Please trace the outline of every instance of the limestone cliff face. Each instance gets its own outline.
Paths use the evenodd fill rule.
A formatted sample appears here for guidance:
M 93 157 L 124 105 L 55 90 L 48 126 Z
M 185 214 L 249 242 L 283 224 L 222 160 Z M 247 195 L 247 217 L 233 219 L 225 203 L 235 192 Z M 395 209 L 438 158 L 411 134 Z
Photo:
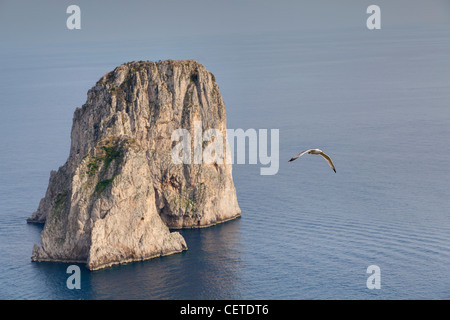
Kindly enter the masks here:
M 174 130 L 182 128 L 188 130 L 194 138 L 194 122 L 202 124 L 202 130 L 217 129 L 226 137 L 226 120 L 224 104 L 213 75 L 195 61 L 167 61 L 159 62 L 134 62 L 121 65 L 101 78 L 89 92 L 86 104 L 75 111 L 71 136 L 71 147 L 68 161 L 57 171 L 52 171 L 47 191 L 37 210 L 27 221 L 45 223 L 41 238 L 41 246 L 35 245 L 31 258 L 36 261 L 68 261 L 86 262 L 89 269 L 97 269 L 124 262 L 142 260 L 183 251 L 188 247 L 179 232 L 170 232 L 169 228 L 204 227 L 239 217 L 240 213 L 233 182 L 231 164 L 221 163 L 203 164 L 175 164 L 170 155 L 175 143 L 171 138 Z

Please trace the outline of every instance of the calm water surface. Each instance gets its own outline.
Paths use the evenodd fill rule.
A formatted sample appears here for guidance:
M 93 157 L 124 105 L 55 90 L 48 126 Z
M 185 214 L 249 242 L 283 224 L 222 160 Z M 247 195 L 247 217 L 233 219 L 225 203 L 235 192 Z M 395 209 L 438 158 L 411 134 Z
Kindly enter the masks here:
M 107 43 L 79 43 L 71 46 L 5 47 L 0 51 L 0 298 L 5 299 L 450 299 L 450 143 L 450 29 L 447 25 L 420 29 L 394 29 L 377 33 L 349 30 L 310 33 L 186 38 L 169 41 L 159 39 L 118 45 Z M 46 190 L 50 171 L 62 165 L 68 157 L 73 111 L 85 102 L 87 90 L 104 74 L 125 61 L 162 59 L 196 59 L 214 73 L 226 104 L 229 128 L 280 129 L 280 168 L 275 176 L 260 176 L 260 165 L 234 165 L 233 172 L 242 218 L 206 229 L 181 231 L 190 249 L 183 253 L 94 272 L 82 268 L 82 290 L 72 290 L 66 288 L 66 263 L 32 263 L 30 259 L 33 244 L 40 241 L 41 226 L 25 224 L 27 219 L 37 207 Z M 332 156 L 338 171 L 334 174 L 323 159 L 311 155 L 288 164 L 290 156 L 308 147 L 319 147 Z M 381 268 L 381 290 L 368 290 L 366 268 L 373 263 Z

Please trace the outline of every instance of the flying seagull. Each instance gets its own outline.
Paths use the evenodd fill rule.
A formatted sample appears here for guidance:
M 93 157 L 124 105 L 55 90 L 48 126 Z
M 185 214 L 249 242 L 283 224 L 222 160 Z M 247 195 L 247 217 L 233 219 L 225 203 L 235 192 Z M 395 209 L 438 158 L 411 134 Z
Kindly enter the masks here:
M 301 152 L 289 160 L 289 162 L 291 162 L 295 160 L 304 154 L 311 154 L 320 155 L 326 159 L 330 166 L 336 174 L 336 170 L 334 166 L 330 157 L 324 153 L 323 152 L 322 150 L 318 149 L 309 149 Z

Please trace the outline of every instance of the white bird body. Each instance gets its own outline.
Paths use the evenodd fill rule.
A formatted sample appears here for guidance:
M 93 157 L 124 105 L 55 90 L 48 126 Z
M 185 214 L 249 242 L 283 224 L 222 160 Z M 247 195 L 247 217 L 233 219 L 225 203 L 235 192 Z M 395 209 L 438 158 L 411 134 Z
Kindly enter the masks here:
M 319 149 L 310 149 L 309 152 L 306 153 L 310 154 L 321 154 L 323 151 Z
M 325 158 L 335 173 L 336 171 L 336 170 L 332 161 L 330 157 L 324 153 L 323 152 L 322 150 L 318 149 L 309 149 L 301 152 L 297 155 L 290 159 L 289 162 L 291 162 L 295 160 L 301 156 L 305 154 L 309 154 L 320 155 Z

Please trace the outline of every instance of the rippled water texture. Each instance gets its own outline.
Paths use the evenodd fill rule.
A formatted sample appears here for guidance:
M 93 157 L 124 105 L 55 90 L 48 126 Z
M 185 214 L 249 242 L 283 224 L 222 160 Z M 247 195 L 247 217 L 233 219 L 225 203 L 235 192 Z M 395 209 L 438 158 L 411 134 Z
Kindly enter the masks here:
M 0 298 L 7 299 L 450 299 L 450 177 L 448 166 L 450 159 L 450 27 L 419 29 L 394 29 L 377 33 L 350 31 L 181 39 L 174 41 L 132 42 L 118 46 L 110 43 L 29 48 L 7 48 L 1 51 L 0 90 Z M 87 90 L 104 74 L 125 61 L 162 59 L 196 59 L 215 75 L 226 105 L 229 128 L 280 129 L 280 168 L 275 176 L 260 176 L 260 165 L 234 165 L 233 171 L 242 218 L 206 229 L 181 231 L 190 249 L 184 253 L 94 272 L 82 268 L 82 290 L 69 290 L 66 286 L 66 264 L 30 262 L 33 243 L 39 242 L 41 227 L 24 222 L 36 208 L 47 187 L 50 172 L 64 163 L 68 155 L 73 111 L 85 102 Z M 337 169 L 336 175 L 321 157 L 309 155 L 288 164 L 291 156 L 309 147 L 319 147 L 332 157 Z M 381 268 L 381 290 L 368 290 L 366 268 L 374 264 Z

